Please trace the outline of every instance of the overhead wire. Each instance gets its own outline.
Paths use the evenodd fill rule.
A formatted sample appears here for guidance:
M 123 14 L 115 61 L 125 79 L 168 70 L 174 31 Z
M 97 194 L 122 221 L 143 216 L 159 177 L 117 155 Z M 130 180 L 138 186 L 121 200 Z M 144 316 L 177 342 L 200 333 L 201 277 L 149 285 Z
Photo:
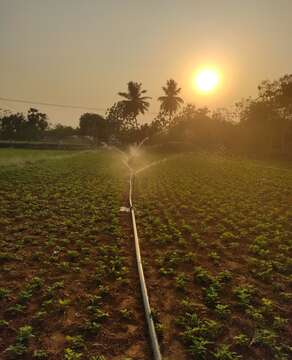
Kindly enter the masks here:
M 80 109 L 88 110 L 101 111 L 106 111 L 106 108 L 101 108 L 84 106 L 74 105 L 64 104 L 45 102 L 36 101 L 32 100 L 28 100 L 12 98 L 0 97 L 0 100 L 3 101 L 16 103 L 20 103 L 34 105 L 48 106 L 65 108 Z
M 0 101 L 16 103 L 19 103 L 33 105 L 47 106 L 63 108 L 69 108 L 74 109 L 87 110 L 104 112 L 108 109 L 107 108 L 97 107 L 93 107 L 80 105 L 62 104 L 58 103 L 44 102 L 32 100 L 19 99 L 15 98 L 4 97 L 0 97 Z M 150 114 L 154 115 L 158 115 L 157 114 L 156 112 L 150 112 Z

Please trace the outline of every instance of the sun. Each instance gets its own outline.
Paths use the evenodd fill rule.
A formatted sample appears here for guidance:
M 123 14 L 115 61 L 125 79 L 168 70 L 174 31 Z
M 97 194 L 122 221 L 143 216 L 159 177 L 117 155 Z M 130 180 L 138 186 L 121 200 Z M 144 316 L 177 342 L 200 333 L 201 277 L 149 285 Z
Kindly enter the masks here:
M 219 82 L 219 72 L 213 69 L 201 69 L 203 70 L 199 70 L 195 76 L 194 80 L 195 86 L 200 92 L 204 93 L 208 93 L 214 90 L 217 86 Z

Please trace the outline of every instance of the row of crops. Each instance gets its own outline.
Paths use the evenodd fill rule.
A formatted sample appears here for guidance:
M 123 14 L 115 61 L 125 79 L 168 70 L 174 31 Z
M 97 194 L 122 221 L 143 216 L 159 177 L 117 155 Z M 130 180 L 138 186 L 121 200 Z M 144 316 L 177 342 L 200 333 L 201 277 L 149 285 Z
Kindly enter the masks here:
M 222 360 L 249 359 L 276 359 L 287 360 L 292 358 L 292 289 L 292 253 L 292 172 L 286 169 L 238 160 L 227 160 L 217 156 L 191 154 L 176 157 L 148 170 L 137 177 L 135 185 L 135 202 L 138 206 L 137 217 L 147 282 L 163 355 L 167 359 L 218 359 Z
M 143 354 L 138 358 L 147 359 L 149 355 L 144 325 L 143 310 L 140 302 L 139 287 L 136 271 L 128 218 L 119 213 L 120 206 L 125 204 L 124 196 L 127 189 L 127 175 L 123 166 L 117 156 L 108 152 L 91 152 L 59 157 L 36 162 L 32 161 L 21 167 L 6 166 L 0 169 L 0 328 L 0 359 L 63 359 L 67 360 L 84 359 L 96 360 L 137 358 L 136 354 Z M 39 159 L 42 155 L 35 152 L 32 157 Z
M 286 168 L 240 160 L 229 160 L 218 156 L 189 154 L 173 155 L 164 161 L 164 155 L 144 153 L 141 158 L 132 159 L 130 165 L 138 169 L 153 161 L 158 163 L 137 174 L 134 189 L 134 200 L 144 268 L 150 300 L 163 358 L 168 360 L 203 359 L 231 360 L 236 359 L 290 359 L 292 355 L 292 327 L 291 323 L 292 283 L 291 271 L 292 221 L 292 171 Z M 121 155 L 107 151 L 53 154 L 26 153 L 30 160 L 16 167 L 12 151 L 9 164 L 0 168 L 0 359 L 36 359 L 143 360 L 151 358 L 146 330 L 136 266 L 130 215 L 119 211 L 121 206 L 127 206 L 129 173 L 121 160 Z

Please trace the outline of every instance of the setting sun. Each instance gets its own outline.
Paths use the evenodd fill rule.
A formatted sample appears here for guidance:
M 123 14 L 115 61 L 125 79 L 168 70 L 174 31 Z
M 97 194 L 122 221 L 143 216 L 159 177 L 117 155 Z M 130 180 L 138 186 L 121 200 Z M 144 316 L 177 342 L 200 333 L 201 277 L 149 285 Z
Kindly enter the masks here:
M 212 69 L 202 69 L 195 75 L 194 82 L 195 86 L 200 92 L 204 93 L 208 93 L 214 90 L 217 86 L 219 82 L 219 75 L 217 71 Z

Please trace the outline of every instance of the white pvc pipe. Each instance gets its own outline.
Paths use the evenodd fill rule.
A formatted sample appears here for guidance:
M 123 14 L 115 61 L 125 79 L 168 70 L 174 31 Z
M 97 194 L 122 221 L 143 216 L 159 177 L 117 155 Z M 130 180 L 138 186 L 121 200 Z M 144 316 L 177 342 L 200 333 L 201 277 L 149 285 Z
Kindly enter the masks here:
M 161 354 L 154 323 L 150 305 L 144 274 L 141 256 L 139 240 L 133 203 L 132 197 L 133 191 L 133 185 L 135 177 L 135 174 L 143 171 L 166 160 L 166 159 L 154 162 L 140 169 L 135 172 L 129 164 L 129 158 L 126 156 L 126 159 L 122 160 L 123 164 L 128 168 L 130 172 L 129 187 L 129 200 L 130 210 L 132 221 L 133 232 L 134 236 L 135 246 L 136 259 L 143 302 L 145 315 L 148 328 L 149 335 L 151 342 L 151 346 L 154 360 L 162 360 Z M 115 147 L 111 147 L 122 155 L 127 155 L 122 151 Z M 141 142 L 140 147 L 145 142 L 147 138 Z
M 133 205 L 132 197 L 133 189 L 133 185 L 135 174 L 131 171 L 130 179 L 129 194 L 129 199 L 130 209 L 132 220 L 133 229 L 135 244 L 135 248 L 137 265 L 139 276 L 141 290 L 144 307 L 145 315 L 148 327 L 149 334 L 154 358 L 154 360 L 160 360 L 162 359 L 159 346 L 152 314 L 146 285 L 143 268 L 141 257 L 139 241 L 138 233 L 136 224 L 135 213 Z

